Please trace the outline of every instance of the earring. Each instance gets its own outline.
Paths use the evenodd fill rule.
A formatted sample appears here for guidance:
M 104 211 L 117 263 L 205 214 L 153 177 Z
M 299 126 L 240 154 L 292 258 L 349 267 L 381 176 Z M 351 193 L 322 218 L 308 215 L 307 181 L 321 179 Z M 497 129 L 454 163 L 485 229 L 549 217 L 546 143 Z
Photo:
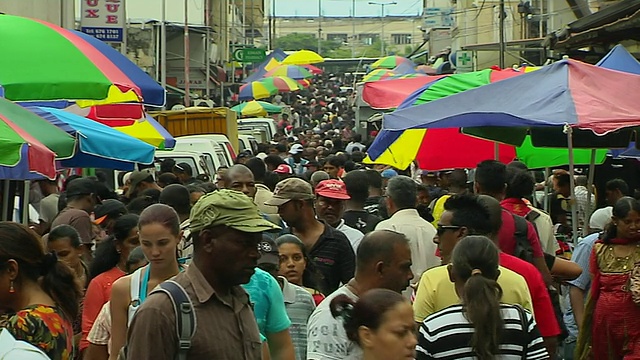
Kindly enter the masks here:
M 9 293 L 15 293 L 14 285 L 13 281 L 13 279 L 10 283 Z

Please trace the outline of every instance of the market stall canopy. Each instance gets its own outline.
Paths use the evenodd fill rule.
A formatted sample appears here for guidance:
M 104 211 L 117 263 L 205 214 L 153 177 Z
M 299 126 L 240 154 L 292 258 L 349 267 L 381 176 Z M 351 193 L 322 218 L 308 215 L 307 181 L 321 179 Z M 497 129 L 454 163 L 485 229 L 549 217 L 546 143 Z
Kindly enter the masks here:
M 81 108 L 75 105 L 64 108 L 65 111 L 75 114 L 108 126 L 153 146 L 158 149 L 163 150 L 173 149 L 175 145 L 175 140 L 169 132 L 153 118 L 144 111 L 144 107 L 140 104 L 111 104 L 105 105 L 94 106 L 87 108 Z
M 64 29 L 55 25 L 39 20 L 9 15 L 0 14 L 0 84 L 7 99 L 18 101 L 45 100 L 88 100 L 104 102 L 143 102 L 150 105 L 163 106 L 165 100 L 164 89 L 124 56 L 101 41 L 77 31 Z
M 246 102 L 236 105 L 230 109 L 236 112 L 242 116 L 257 116 L 266 115 L 270 113 L 278 113 L 282 112 L 282 107 L 266 102 L 253 100 L 253 101 Z
M 86 167 L 105 168 L 123 170 L 133 170 L 136 163 L 145 164 L 152 164 L 154 157 L 155 147 L 145 143 L 108 126 L 91 121 L 81 116 L 58 109 L 42 107 L 29 107 L 28 110 L 41 117 L 77 139 L 78 150 L 73 158 L 61 161 L 62 167 Z
M 50 178 L 55 178 L 56 174 L 55 161 L 55 153 L 48 148 L 24 130 L 11 121 L 9 114 L 5 114 L 0 110 L 0 179 L 6 179 L 19 180 L 42 176 Z M 0 100 L 0 109 L 6 104 Z
M 304 65 L 311 64 L 320 63 L 324 62 L 324 58 L 315 52 L 308 50 L 300 50 L 286 57 L 282 62 L 282 64 Z
M 640 76 L 610 70 L 569 59 L 544 67 L 539 70 L 487 85 L 420 105 L 395 111 L 384 116 L 384 128 L 392 130 L 401 130 L 413 128 L 507 127 L 520 129 L 520 136 L 511 136 L 511 143 L 517 145 L 521 144 L 530 127 L 571 126 L 580 129 L 589 129 L 600 136 L 616 130 L 640 124 L 640 104 L 637 100 L 640 87 Z M 513 98 L 514 94 L 519 94 L 522 100 L 518 101 L 504 101 Z
M 391 56 L 387 56 L 380 59 L 371 64 L 371 69 L 381 69 L 379 68 L 388 69 L 393 69 L 397 67 L 402 64 L 408 64 L 411 68 L 415 68 L 415 64 L 410 60 L 406 58 L 399 56 L 393 55 Z
M 392 109 L 396 108 L 412 93 L 426 84 L 432 83 L 445 75 L 433 76 L 421 77 L 410 79 L 397 79 L 380 82 L 369 82 L 365 84 L 362 95 L 362 99 L 373 109 Z

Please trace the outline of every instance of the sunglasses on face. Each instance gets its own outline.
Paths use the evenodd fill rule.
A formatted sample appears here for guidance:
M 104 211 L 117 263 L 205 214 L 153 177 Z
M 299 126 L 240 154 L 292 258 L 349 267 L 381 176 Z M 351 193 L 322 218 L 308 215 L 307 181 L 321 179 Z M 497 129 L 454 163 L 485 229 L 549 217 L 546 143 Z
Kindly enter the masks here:
M 457 230 L 463 227 L 459 226 L 449 225 L 444 225 L 438 224 L 437 229 L 437 234 L 438 236 L 442 236 L 446 230 Z

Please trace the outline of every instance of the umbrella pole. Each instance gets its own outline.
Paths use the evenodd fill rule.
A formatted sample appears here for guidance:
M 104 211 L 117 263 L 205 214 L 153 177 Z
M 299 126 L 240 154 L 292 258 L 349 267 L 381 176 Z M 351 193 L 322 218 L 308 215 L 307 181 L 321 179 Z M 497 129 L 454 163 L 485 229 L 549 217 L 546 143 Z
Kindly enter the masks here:
M 27 226 L 29 225 L 29 201 L 30 181 L 25 179 L 23 187 L 24 185 L 24 187 L 22 195 L 22 214 L 21 212 L 22 218 L 21 217 L 22 224 L 23 224 Z
M 588 227 L 591 214 L 592 210 L 591 206 L 592 192 L 593 183 L 594 181 L 595 171 L 596 149 L 591 149 L 591 157 L 589 166 L 589 170 L 587 188 L 588 191 L 587 196 L 587 202 L 585 210 L 584 219 L 584 226 L 582 232 L 583 237 L 588 235 Z
M 499 143 L 495 142 L 494 143 L 494 158 L 497 162 L 498 161 L 500 160 L 499 147 Z
M 9 202 L 10 184 L 10 180 L 3 180 L 2 206 L 2 220 L 5 221 L 9 221 L 13 220 L 9 216 Z
M 546 167 L 544 171 L 544 187 L 543 204 L 543 208 L 545 212 L 549 213 L 549 188 L 548 181 L 550 172 L 550 168 Z
M 568 151 L 570 183 L 570 202 L 572 217 L 572 240 L 576 238 L 578 233 L 578 224 L 577 209 L 575 195 L 574 162 L 572 128 L 567 124 L 564 125 L 564 131 L 567 135 L 568 147 Z

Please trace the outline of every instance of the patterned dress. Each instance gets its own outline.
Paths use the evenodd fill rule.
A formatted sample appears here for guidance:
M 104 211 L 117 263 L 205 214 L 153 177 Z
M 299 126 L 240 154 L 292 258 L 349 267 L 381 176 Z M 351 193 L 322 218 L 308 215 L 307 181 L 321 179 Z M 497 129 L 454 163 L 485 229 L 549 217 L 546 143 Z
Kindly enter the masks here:
M 73 328 L 70 322 L 66 320 L 62 314 L 57 308 L 46 305 L 32 305 L 12 315 L 5 318 L 6 322 L 0 321 L 2 327 L 6 327 L 16 339 L 25 341 L 41 349 L 53 360 L 66 360 L 73 359 L 74 350 L 73 343 Z
M 614 253 L 614 245 L 597 242 L 593 247 L 591 271 L 597 279 L 592 285 L 591 295 L 597 298 L 589 300 L 594 303 L 587 305 L 586 317 L 591 315 L 591 327 L 583 327 L 580 332 L 591 331 L 590 347 L 586 352 L 591 354 L 587 357 L 581 358 L 604 359 L 640 359 L 640 307 L 633 302 L 629 288 L 629 282 L 630 274 L 636 263 L 640 262 L 640 245 L 627 257 L 617 257 Z

